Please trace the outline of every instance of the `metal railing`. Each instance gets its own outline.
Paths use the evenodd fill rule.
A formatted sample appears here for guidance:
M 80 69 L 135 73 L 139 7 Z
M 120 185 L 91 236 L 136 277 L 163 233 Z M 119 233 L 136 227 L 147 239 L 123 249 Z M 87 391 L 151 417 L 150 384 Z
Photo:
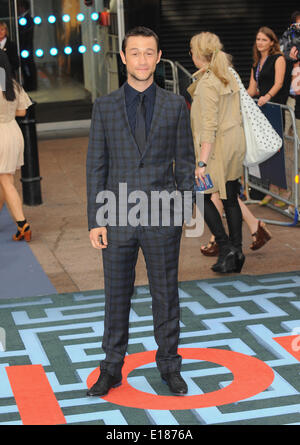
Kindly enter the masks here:
M 269 104 L 274 105 L 281 108 L 281 112 L 289 112 L 292 126 L 292 136 L 283 132 L 284 146 L 286 147 L 290 141 L 293 148 L 292 171 L 291 186 L 291 199 L 286 198 L 273 192 L 264 186 L 264 184 L 259 184 L 249 177 L 249 168 L 244 167 L 244 184 L 246 199 L 245 204 L 249 204 L 258 203 L 258 200 L 249 199 L 249 187 L 263 193 L 269 195 L 278 200 L 283 202 L 289 206 L 293 206 L 294 210 L 294 215 L 287 210 L 284 210 L 270 203 L 267 204 L 268 207 L 294 220 L 292 223 L 274 220 L 263 219 L 266 223 L 284 226 L 294 226 L 299 225 L 299 171 L 298 167 L 299 151 L 299 139 L 297 134 L 296 123 L 294 112 L 289 106 L 269 102 Z

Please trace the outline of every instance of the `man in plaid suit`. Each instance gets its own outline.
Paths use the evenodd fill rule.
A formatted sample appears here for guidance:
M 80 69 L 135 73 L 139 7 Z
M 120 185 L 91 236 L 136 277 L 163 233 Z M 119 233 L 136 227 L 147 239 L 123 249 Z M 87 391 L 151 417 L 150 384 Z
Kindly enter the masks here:
M 160 214 L 158 226 L 151 226 L 151 209 L 148 223 L 138 225 L 124 224 L 124 214 L 119 214 L 122 207 L 128 215 L 133 208 L 121 202 L 120 185 L 126 185 L 126 199 L 131 192 L 141 191 L 149 198 L 152 191 L 183 192 L 193 190 L 195 164 L 193 143 L 187 106 L 183 98 L 158 87 L 154 82 L 154 73 L 161 56 L 158 39 L 155 33 L 147 28 L 138 27 L 126 34 L 120 56 L 127 69 L 127 82 L 118 90 L 96 100 L 94 104 L 87 159 L 88 220 L 92 247 L 102 249 L 105 285 L 105 316 L 103 341 L 102 346 L 107 356 L 100 364 L 100 378 L 88 391 L 86 395 L 103 396 L 112 388 L 121 385 L 121 372 L 128 343 L 129 315 L 131 300 L 134 291 L 135 269 L 139 248 L 141 248 L 145 258 L 151 295 L 155 339 L 158 345 L 156 356 L 157 367 L 172 392 L 179 395 L 187 393 L 187 385 L 180 375 L 181 357 L 177 352 L 179 336 L 178 260 L 182 227 L 174 224 L 173 219 L 168 227 L 162 224 Z M 112 192 L 118 202 L 116 215 L 123 223 L 106 223 L 104 198 L 98 197 L 105 191 Z

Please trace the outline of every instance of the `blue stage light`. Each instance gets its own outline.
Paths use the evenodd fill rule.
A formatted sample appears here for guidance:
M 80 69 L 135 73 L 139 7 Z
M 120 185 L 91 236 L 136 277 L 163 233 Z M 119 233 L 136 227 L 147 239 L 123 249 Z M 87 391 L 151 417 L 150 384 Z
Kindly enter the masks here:
M 44 53 L 45 52 L 41 49 L 37 49 L 35 52 L 36 56 L 40 58 L 43 57 Z
M 42 21 L 41 17 L 37 16 L 33 18 L 33 20 L 36 25 L 40 25 L 42 22 Z
M 21 57 L 25 59 L 29 57 L 29 51 L 26 50 L 22 50 L 21 53 Z
M 91 15 L 91 19 L 94 21 L 97 21 L 99 18 L 99 14 L 97 12 L 93 12 Z
M 72 48 L 70 47 L 65 47 L 64 52 L 65 54 L 70 55 L 72 52 Z
M 101 51 L 101 46 L 98 44 L 94 44 L 92 48 L 93 48 L 93 51 L 97 53 Z
M 70 15 L 66 14 L 64 14 L 62 18 L 62 20 L 66 23 L 70 21 Z
M 19 24 L 22 26 L 26 26 L 27 22 L 27 19 L 23 17 L 19 19 Z
M 78 48 L 78 50 L 81 54 L 85 53 L 87 49 L 86 46 L 82 45 L 81 44 Z
M 48 18 L 48 22 L 52 24 L 56 22 L 56 17 L 54 15 L 50 15 Z
M 77 16 L 77 20 L 81 22 L 84 21 L 85 17 L 86 16 L 82 13 L 79 13 Z
M 58 53 L 58 49 L 53 47 L 53 48 L 50 49 L 50 55 L 52 56 L 56 56 Z

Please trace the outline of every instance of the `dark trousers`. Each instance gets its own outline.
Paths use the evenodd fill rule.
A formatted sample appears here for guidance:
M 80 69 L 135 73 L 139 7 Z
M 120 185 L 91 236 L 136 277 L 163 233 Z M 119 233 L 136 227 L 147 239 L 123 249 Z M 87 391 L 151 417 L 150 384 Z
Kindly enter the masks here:
M 222 200 L 227 221 L 229 233 L 229 237 L 227 236 L 219 213 L 211 199 L 211 194 L 205 194 L 204 205 L 204 219 L 220 248 L 225 248 L 231 245 L 241 250 L 242 246 L 242 215 L 238 200 L 238 195 L 240 187 L 239 180 L 229 181 L 226 184 L 227 200 Z
M 153 228 L 137 227 L 128 240 L 122 241 L 110 234 L 111 227 L 108 231 L 108 247 L 103 250 L 103 260 L 105 284 L 105 312 L 104 331 L 102 347 L 106 355 L 105 360 L 101 361 L 100 366 L 101 370 L 105 370 L 112 375 L 119 375 L 121 371 L 128 344 L 129 316 L 132 295 L 134 291 L 135 271 L 139 248 L 141 248 L 145 259 L 152 302 L 152 308 L 155 340 L 158 346 L 156 361 L 159 370 L 162 374 L 181 370 L 181 357 L 177 352 L 179 337 L 179 319 L 180 315 L 178 289 L 178 260 L 182 228 Z

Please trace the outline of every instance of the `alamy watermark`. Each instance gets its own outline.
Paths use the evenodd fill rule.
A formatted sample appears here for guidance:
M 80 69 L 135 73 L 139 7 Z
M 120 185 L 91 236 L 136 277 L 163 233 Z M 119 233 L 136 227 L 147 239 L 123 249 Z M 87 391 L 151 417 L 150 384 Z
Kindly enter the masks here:
M 96 202 L 102 206 L 97 210 L 96 221 L 99 226 L 113 226 L 124 227 L 128 226 L 135 227 L 139 226 L 148 227 L 161 227 L 182 226 L 185 221 L 186 224 L 185 236 L 189 237 L 198 237 L 202 235 L 204 230 L 204 198 L 203 193 L 199 192 L 185 191 L 183 194 L 177 190 L 170 192 L 165 190 L 159 191 L 151 191 L 147 193 L 141 190 L 136 190 L 128 193 L 127 183 L 119 183 L 119 190 L 117 196 L 114 192 L 107 190 L 99 192 L 96 198 Z M 194 202 L 196 203 L 195 210 L 195 215 L 193 218 L 193 206 Z
M 4 328 L 0 327 L 0 352 L 5 352 L 6 350 L 6 332 Z
M 4 69 L 2 68 L 0 68 L 0 91 L 6 91 L 6 74 Z

